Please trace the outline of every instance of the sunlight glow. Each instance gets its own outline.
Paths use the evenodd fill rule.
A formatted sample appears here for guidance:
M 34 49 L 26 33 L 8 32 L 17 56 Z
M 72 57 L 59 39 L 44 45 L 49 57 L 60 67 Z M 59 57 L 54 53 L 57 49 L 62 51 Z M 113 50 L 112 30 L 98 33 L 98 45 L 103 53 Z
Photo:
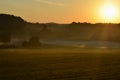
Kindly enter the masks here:
M 118 16 L 118 11 L 116 6 L 114 5 L 109 4 L 104 6 L 101 8 L 101 16 L 105 21 L 106 22 L 115 22 L 113 21 L 117 20 Z

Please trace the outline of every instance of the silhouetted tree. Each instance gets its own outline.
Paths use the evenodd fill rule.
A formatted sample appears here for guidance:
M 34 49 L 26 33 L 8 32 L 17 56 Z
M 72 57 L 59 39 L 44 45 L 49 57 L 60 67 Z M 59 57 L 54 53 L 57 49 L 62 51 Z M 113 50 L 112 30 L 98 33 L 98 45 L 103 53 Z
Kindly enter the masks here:
M 39 38 L 37 37 L 31 37 L 29 41 L 30 45 L 37 46 L 41 45 L 40 44 Z
M 70 26 L 74 26 L 74 27 L 78 25 L 78 23 L 76 22 L 72 22 L 72 23 L 68 25 Z
M 41 44 L 38 37 L 31 37 L 29 41 L 24 41 L 23 44 L 24 47 L 40 47 L 41 45 Z

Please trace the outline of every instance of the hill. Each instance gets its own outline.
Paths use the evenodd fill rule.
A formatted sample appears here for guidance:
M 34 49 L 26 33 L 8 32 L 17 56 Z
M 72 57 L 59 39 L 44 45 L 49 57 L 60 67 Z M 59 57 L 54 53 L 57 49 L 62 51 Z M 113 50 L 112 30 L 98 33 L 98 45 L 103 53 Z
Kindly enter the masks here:
M 17 37 L 18 39 L 21 38 L 29 38 L 33 36 L 37 36 L 40 37 L 41 40 L 58 40 L 81 41 L 110 41 L 119 42 L 120 40 L 120 24 L 104 23 L 98 23 L 94 24 L 88 23 L 78 23 L 74 22 L 69 24 L 65 24 L 49 23 L 31 23 L 26 21 L 20 17 L 12 15 L 6 14 L 0 14 L 0 34 L 3 35 L 8 34 L 13 37 L 11 38 Z

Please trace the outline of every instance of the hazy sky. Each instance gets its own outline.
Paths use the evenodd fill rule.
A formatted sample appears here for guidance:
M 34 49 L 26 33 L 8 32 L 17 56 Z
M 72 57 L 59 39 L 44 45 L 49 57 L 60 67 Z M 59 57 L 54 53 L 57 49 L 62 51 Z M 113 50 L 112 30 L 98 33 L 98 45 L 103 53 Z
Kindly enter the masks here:
M 74 21 L 79 22 L 93 22 L 91 23 L 100 22 L 105 22 L 103 21 L 100 15 L 100 8 L 104 5 L 108 3 L 111 3 L 115 5 L 119 10 L 120 0 L 0 0 L 0 13 L 14 14 L 15 15 L 20 16 L 26 20 L 32 22 L 45 22 L 43 23 L 50 22 L 67 23 L 69 23 Z M 118 18 L 116 22 L 118 22 L 120 21 Z

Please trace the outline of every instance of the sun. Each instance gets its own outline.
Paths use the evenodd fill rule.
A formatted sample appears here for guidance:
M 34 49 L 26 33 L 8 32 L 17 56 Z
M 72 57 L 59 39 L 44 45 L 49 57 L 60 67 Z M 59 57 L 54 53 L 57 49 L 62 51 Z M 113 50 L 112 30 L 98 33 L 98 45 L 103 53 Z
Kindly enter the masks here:
M 101 16 L 105 21 L 106 22 L 113 22 L 117 19 L 118 15 L 118 11 L 116 6 L 114 5 L 108 4 L 110 5 L 106 5 L 101 8 Z

